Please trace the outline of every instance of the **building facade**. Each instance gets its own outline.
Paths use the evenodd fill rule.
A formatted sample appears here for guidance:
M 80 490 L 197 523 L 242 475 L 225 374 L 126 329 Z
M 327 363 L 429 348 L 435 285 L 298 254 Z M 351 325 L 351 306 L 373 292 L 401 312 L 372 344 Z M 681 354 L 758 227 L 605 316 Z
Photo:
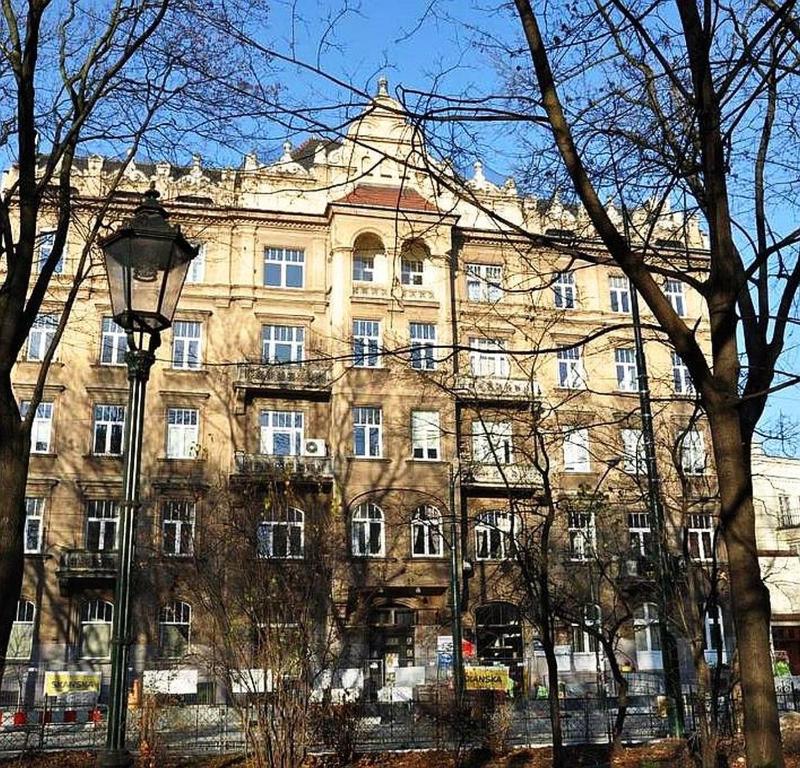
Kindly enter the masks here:
M 647 553 L 653 524 L 642 501 L 641 431 L 628 280 L 606 258 L 581 209 L 520 197 L 512 179 L 499 186 L 487 180 L 480 163 L 466 182 L 445 167 L 431 166 L 411 125 L 382 82 L 372 103 L 337 142 L 310 140 L 266 165 L 250 154 L 239 169 L 206 170 L 197 156 L 190 168 L 130 164 L 112 197 L 122 219 L 151 183 L 200 254 L 192 263 L 173 326 L 165 333 L 149 383 L 138 540 L 137 638 L 134 675 L 164 666 L 198 667 L 208 697 L 226 695 L 200 653 L 211 645 L 205 608 L 196 595 L 198 553 L 244 503 L 255 505 L 251 562 L 229 562 L 224 570 L 255 568 L 263 561 L 300 569 L 316 536 L 336 552 L 325 582 L 350 667 L 363 667 L 377 689 L 385 685 L 387 672 L 407 666 L 423 668 L 426 682 L 438 680 L 452 620 L 452 546 L 457 547 L 456 570 L 470 661 L 507 664 L 520 684 L 532 684 L 541 669 L 540 647 L 519 606 L 524 596 L 509 574 L 517 518 L 542 500 L 546 481 L 563 502 L 557 525 L 566 581 L 591 583 L 593 562 L 628 563 Z M 5 695 L 37 696 L 44 669 L 97 669 L 107 674 L 121 483 L 121 451 L 126 402 L 125 335 L 113 322 L 102 267 L 85 282 L 62 339 L 34 423 L 27 505 L 26 574 L 10 655 Z M 715 558 L 713 489 L 703 422 L 696 421 L 692 385 L 684 366 L 658 335 L 647 330 L 647 360 L 664 458 L 662 465 L 672 540 L 700 565 Z M 82 213 L 109 193 L 116 163 L 93 156 L 78 165 L 76 219 L 63 264 L 13 375 L 23 409 L 82 252 Z M 632 214 L 651 253 L 688 272 L 703 270 L 705 242 L 695 219 L 646 209 Z M 616 652 L 627 670 L 658 671 L 657 603 L 645 577 L 625 593 L 633 608 Z M 559 664 L 566 680 L 592 679 L 606 663 L 583 623 L 566 621 L 558 637 Z M 709 337 L 700 297 L 675 277 L 664 280 L 668 297 L 701 337 Z M 705 620 L 707 648 L 730 634 L 722 612 Z M 573 242 L 596 258 L 589 266 L 570 258 Z M 600 587 L 586 593 L 602 612 Z

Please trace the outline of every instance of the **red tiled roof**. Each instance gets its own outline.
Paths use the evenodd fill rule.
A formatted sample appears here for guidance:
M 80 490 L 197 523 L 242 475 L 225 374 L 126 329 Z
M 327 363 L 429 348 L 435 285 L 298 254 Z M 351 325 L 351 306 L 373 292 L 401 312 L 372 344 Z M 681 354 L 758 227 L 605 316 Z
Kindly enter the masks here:
M 370 206 L 395 209 L 408 210 L 437 211 L 437 207 L 426 199 L 415 190 L 402 187 L 389 187 L 366 184 L 361 184 L 347 195 L 334 202 L 339 203 Z

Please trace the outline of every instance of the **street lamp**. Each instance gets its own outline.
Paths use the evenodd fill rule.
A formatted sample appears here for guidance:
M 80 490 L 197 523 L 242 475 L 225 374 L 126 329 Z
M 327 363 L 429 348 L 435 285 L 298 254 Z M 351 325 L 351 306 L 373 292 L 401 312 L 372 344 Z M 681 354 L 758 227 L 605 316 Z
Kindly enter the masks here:
M 160 332 L 170 326 L 189 265 L 198 252 L 182 235 L 179 228 L 167 223 L 167 213 L 158 201 L 159 193 L 151 186 L 132 218 L 124 222 L 121 228 L 99 243 L 104 255 L 109 284 L 113 319 L 127 332 L 128 348 L 126 355 L 129 385 L 129 396 L 126 416 L 123 471 L 123 501 L 113 625 L 110 696 L 105 750 L 100 754 L 99 765 L 103 768 L 128 768 L 133 765 L 132 755 L 126 750 L 127 678 L 131 641 L 131 573 L 135 544 L 146 386 L 160 340 Z M 149 341 L 146 350 L 143 342 L 146 335 Z

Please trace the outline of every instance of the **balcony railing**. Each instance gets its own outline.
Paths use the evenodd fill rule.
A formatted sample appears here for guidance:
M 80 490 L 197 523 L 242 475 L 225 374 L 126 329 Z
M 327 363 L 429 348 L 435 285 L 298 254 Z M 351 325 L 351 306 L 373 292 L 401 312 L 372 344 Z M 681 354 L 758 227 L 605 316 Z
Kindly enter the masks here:
M 783 528 L 789 528 L 800 527 L 800 510 L 794 510 L 790 509 L 788 510 L 780 510 L 778 517 L 778 527 Z
M 492 463 L 471 463 L 464 468 L 462 480 L 465 485 L 503 487 L 531 487 L 540 485 L 542 480 L 541 475 L 534 466 L 525 464 L 508 464 L 500 466 Z
M 304 479 L 329 479 L 333 477 L 333 463 L 331 457 L 291 456 L 282 456 L 262 454 L 254 454 L 236 451 L 234 455 L 234 469 L 236 474 L 246 476 L 292 477 Z
M 535 380 L 487 376 L 463 375 L 456 379 L 456 392 L 461 399 L 478 400 L 515 401 L 528 401 L 540 398 L 541 392 L 539 385 Z
M 91 551 L 84 549 L 67 549 L 62 552 L 57 572 L 58 579 L 63 590 L 69 582 L 78 580 L 89 581 L 112 580 L 116 578 L 118 566 L 118 551 Z
M 237 377 L 235 383 L 236 387 L 269 390 L 330 392 L 332 377 L 331 363 L 316 360 L 315 362 L 275 363 L 244 362 L 237 365 Z

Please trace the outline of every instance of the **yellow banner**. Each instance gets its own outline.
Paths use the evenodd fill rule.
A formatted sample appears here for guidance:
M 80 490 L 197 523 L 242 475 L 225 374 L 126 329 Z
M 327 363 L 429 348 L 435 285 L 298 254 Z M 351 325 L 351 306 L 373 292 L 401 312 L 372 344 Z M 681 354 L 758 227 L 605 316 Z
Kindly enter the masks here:
M 101 673 L 66 671 L 48 671 L 45 673 L 44 690 L 46 696 L 55 696 L 74 693 L 91 693 L 100 691 Z
M 467 690 L 490 690 L 507 691 L 509 686 L 509 677 L 507 668 L 499 666 L 465 666 L 464 671 L 465 684 Z

